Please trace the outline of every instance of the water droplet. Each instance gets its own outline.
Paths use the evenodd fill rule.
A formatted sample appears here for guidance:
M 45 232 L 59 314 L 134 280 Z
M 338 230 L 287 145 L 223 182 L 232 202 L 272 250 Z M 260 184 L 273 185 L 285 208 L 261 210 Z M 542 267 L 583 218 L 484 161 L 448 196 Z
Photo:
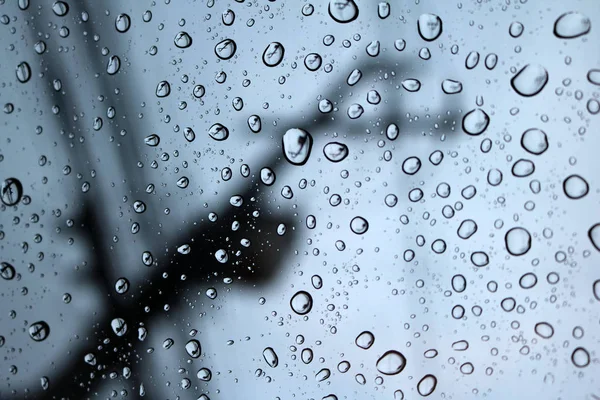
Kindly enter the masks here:
M 278 65 L 282 62 L 284 55 L 285 51 L 284 47 L 281 43 L 277 42 L 271 42 L 266 48 L 263 53 L 262 58 L 264 64 L 269 67 L 274 67 Z
M 317 382 L 321 382 L 327 380 L 331 375 L 330 369 L 324 368 L 317 372 L 317 373 L 315 376 Z
M 478 252 L 473 252 L 471 255 L 471 262 L 477 267 L 483 267 L 489 264 L 489 257 L 486 252 L 476 251 Z
M 545 339 L 548 339 L 552 337 L 554 333 L 554 329 L 552 325 L 546 322 L 540 322 L 535 325 L 534 330 L 536 334 Z
M 311 152 L 313 141 L 312 137 L 309 133 L 302 129 L 297 128 L 293 128 L 286 131 L 282 138 L 282 144 L 284 155 L 287 161 L 294 165 L 304 165 L 308 160 Z
M 330 161 L 335 163 L 340 162 L 345 159 L 349 155 L 349 151 L 348 147 L 344 144 L 337 142 L 330 142 L 324 146 L 323 151 L 326 158 Z
M 152 147 L 157 147 L 160 142 L 160 138 L 159 136 L 155 134 L 150 134 L 152 135 L 148 135 L 144 140 L 145 144 Z
M 13 206 L 19 203 L 23 195 L 23 188 L 21 183 L 18 179 L 14 178 L 6 178 L 2 183 L 0 190 L 1 199 L 2 203 L 8 206 Z
M 350 227 L 353 233 L 360 235 L 366 233 L 369 227 L 369 224 L 367 220 L 362 217 L 358 216 L 352 219 L 350 223 Z
M 263 167 L 260 172 L 260 176 L 261 182 L 267 186 L 269 186 L 273 185 L 276 179 L 276 176 L 273 170 L 267 167 Z
M 484 63 L 487 69 L 489 70 L 493 70 L 497 64 L 498 60 L 498 56 L 496 54 L 492 53 L 491 53 L 487 55 L 484 61 Z
M 447 79 L 443 81 L 441 86 L 444 93 L 449 94 L 456 94 L 461 92 L 463 87 L 462 88 L 462 83 L 458 81 L 449 79 Z
M 129 289 L 130 284 L 127 278 L 122 277 L 117 280 L 115 284 L 115 291 L 119 294 L 126 294 Z
M 222 141 L 226 140 L 229 136 L 229 132 L 228 128 L 223 125 L 219 123 L 215 123 L 209 128 L 208 132 L 210 137 L 213 139 L 217 141 Z
M 591 30 L 591 20 L 579 12 L 568 12 L 563 14 L 555 21 L 554 28 L 554 33 L 558 38 L 569 39 L 576 38 L 586 34 Z
M 521 140 L 521 146 L 528 152 L 535 155 L 541 155 L 547 150 L 549 145 L 546 133 L 542 130 L 535 128 L 526 130 L 522 135 Z
M 322 58 L 319 54 L 315 53 L 309 53 L 304 59 L 304 64 L 306 68 L 310 71 L 314 71 L 318 70 L 321 66 L 322 62 Z
M 370 348 L 373 344 L 375 340 L 375 338 L 373 334 L 369 331 L 363 331 L 363 332 L 359 334 L 355 340 L 355 344 L 359 347 L 366 350 Z
M 593 294 L 597 301 L 600 301 L 600 279 L 599 279 L 595 281 L 592 286 L 592 290 Z
M 358 69 L 354 69 L 349 75 L 347 79 L 347 83 L 349 86 L 353 86 L 359 82 L 362 77 L 362 73 L 361 70 Z
M 216 258 L 218 262 L 223 263 L 223 264 L 228 262 L 228 254 L 225 249 L 220 249 L 215 252 L 215 258 Z
M 462 239 L 468 239 L 475 234 L 478 228 L 476 222 L 470 219 L 469 219 L 462 221 L 457 231 L 458 236 Z
M 311 279 L 311 282 L 314 288 L 317 289 L 317 290 L 322 288 L 323 286 L 323 282 L 322 278 L 318 275 L 313 275 Z
M 166 81 L 160 81 L 157 86 L 155 93 L 157 97 L 162 98 L 167 97 L 170 93 L 171 87 L 170 89 L 170 84 Z
M 357 18 L 359 14 L 359 10 L 357 4 L 352 0 L 329 0 L 329 4 L 328 9 L 329 14 L 333 20 L 339 23 L 348 23 L 353 21 Z
M 510 36 L 514 38 L 518 38 L 523 33 L 524 29 L 524 28 L 523 24 L 517 21 L 513 21 L 509 27 L 509 32 Z
M 304 315 L 309 313 L 312 309 L 313 301 L 312 296 L 308 292 L 304 291 L 299 291 L 293 295 L 290 301 L 290 305 L 292 309 L 296 314 L 300 315 Z
M 236 42 L 231 39 L 225 39 L 220 42 L 215 46 L 214 51 L 217 57 L 223 60 L 227 60 L 231 58 L 235 55 L 237 48 Z
M 526 64 L 511 80 L 511 87 L 520 95 L 526 97 L 534 96 L 541 92 L 547 83 L 549 78 L 547 70 L 542 66 L 538 64 Z
M 10 264 L 6 262 L 1 262 L 0 265 L 0 277 L 1 277 L 6 280 L 11 280 L 15 277 L 16 273 L 15 268 Z
M 473 136 L 482 134 L 487 128 L 490 122 L 490 118 L 486 112 L 479 108 L 470 111 L 463 117 L 462 124 L 463 131 L 468 134 Z
M 434 375 L 428 374 L 423 377 L 417 384 L 417 391 L 421 396 L 426 397 L 430 395 L 434 392 L 437 385 L 437 379 Z
M 186 343 L 185 348 L 186 351 L 189 356 L 193 358 L 199 358 L 201 354 L 201 346 L 200 342 L 196 339 L 191 339 Z
M 442 21 L 440 17 L 434 14 L 426 14 L 421 15 L 418 19 L 417 26 L 418 24 L 418 31 L 422 39 L 426 41 L 432 41 L 436 39 L 441 35 L 442 31 Z
M 478 64 L 480 57 L 479 53 L 476 51 L 471 51 L 467 56 L 465 60 L 465 67 L 470 70 L 476 67 Z
M 420 90 L 421 84 L 419 80 L 415 79 L 407 79 L 402 81 L 402 87 L 406 90 L 410 92 L 416 92 Z
M 31 76 L 31 69 L 28 63 L 24 61 L 17 65 L 16 72 L 16 76 L 19 82 L 24 83 L 28 82 L 30 80 Z
M 40 342 L 44 340 L 48 337 L 50 333 L 50 329 L 48 324 L 44 321 L 39 321 L 30 325 L 28 331 L 29 334 L 32 339 L 37 342 Z
M 181 31 L 177 33 L 174 39 L 174 44 L 179 48 L 184 49 L 190 47 L 192 43 L 192 38 L 187 32 Z
M 533 273 L 524 273 L 519 280 L 519 284 L 521 288 L 525 289 L 529 289 L 534 287 L 537 283 L 537 276 Z
M 125 335 L 127 332 L 127 328 L 128 328 L 127 324 L 123 318 L 114 318 L 111 322 L 111 327 L 114 333 L 119 337 Z
M 391 11 L 389 2 L 379 2 L 378 7 L 378 15 L 381 19 L 385 19 L 386 18 L 390 15 L 390 11 Z
M 268 347 L 263 350 L 263 357 L 266 363 L 272 368 L 276 368 L 278 365 L 278 357 L 275 351 L 270 347 Z
M 587 77 L 588 81 L 593 84 L 596 85 L 600 85 L 600 69 L 590 69 L 588 72 Z
M 130 28 L 131 22 L 131 20 L 128 14 L 122 13 L 115 18 L 115 27 L 118 32 L 123 33 L 127 32 Z
M 589 186 L 586 180 L 582 177 L 578 175 L 574 174 L 569 176 L 564 180 L 563 185 L 563 189 L 566 196 L 571 199 L 580 199 L 587 195 L 589 191 Z
M 458 293 L 462 293 L 466 288 L 467 284 L 466 280 L 464 276 L 460 274 L 458 274 L 453 276 L 451 282 L 453 290 L 457 292 Z
M 154 260 L 151 252 L 148 251 L 144 251 L 142 254 L 142 261 L 144 265 L 148 266 L 148 267 L 152 265 Z
M 121 63 L 119 57 L 115 55 L 112 55 L 109 59 L 107 65 L 106 70 L 109 75 L 113 75 L 117 73 L 119 71 Z
M 405 174 L 409 175 L 413 175 L 417 173 L 420 169 L 421 167 L 421 162 L 419 158 L 414 156 L 406 158 L 402 165 L 402 169 Z
M 509 253 L 514 256 L 520 256 L 526 254 L 530 250 L 531 246 L 531 241 L 532 239 L 530 233 L 525 229 L 520 227 L 516 227 L 511 229 L 506 233 L 505 238 L 505 245 Z
M 576 367 L 581 368 L 587 367 L 590 363 L 590 356 L 588 352 L 585 348 L 581 347 L 577 347 L 573 352 L 571 356 L 571 359 L 573 363 Z
M 529 176 L 535 172 L 535 165 L 532 161 L 525 159 L 518 159 L 513 165 L 511 170 L 512 174 L 516 177 L 525 177 Z
M 212 373 L 210 369 L 206 368 L 202 368 L 198 370 L 196 375 L 199 380 L 206 382 L 210 381 L 212 377 Z
M 385 353 L 380 357 L 376 363 L 376 367 L 379 372 L 385 375 L 395 375 L 401 372 L 405 368 L 406 364 L 406 359 L 403 354 L 399 352 L 394 350 L 390 350 Z
M 69 8 L 68 4 L 62 1 L 55 1 L 53 4 L 52 9 L 56 16 L 64 16 L 68 13 L 69 9 Z
M 394 47 L 395 47 L 397 51 L 403 51 L 406 47 L 406 41 L 403 39 L 396 39 L 394 43 Z
M 376 40 L 371 42 L 367 45 L 366 50 L 367 54 L 372 57 L 376 57 L 379 55 L 380 51 L 380 42 Z

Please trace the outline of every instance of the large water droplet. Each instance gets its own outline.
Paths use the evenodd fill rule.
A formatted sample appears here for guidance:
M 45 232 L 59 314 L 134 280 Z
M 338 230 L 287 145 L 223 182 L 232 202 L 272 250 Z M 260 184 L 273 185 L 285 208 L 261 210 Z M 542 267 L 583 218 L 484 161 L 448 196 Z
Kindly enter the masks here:
M 178 48 L 182 48 L 182 49 L 190 47 L 192 43 L 192 39 L 190 35 L 186 32 L 182 31 L 178 33 L 177 34 L 174 39 L 174 43 Z
M 549 78 L 547 70 L 542 66 L 538 64 L 526 64 L 511 80 L 511 86 L 520 96 L 529 97 L 534 96 L 541 92 L 547 83 Z
M 304 64 L 306 68 L 310 71 L 314 71 L 318 70 L 321 66 L 322 62 L 322 58 L 319 54 L 315 53 L 309 53 L 304 59 Z
M 124 13 L 120 13 L 115 19 L 115 27 L 118 32 L 123 33 L 127 32 L 130 28 L 131 22 L 129 15 Z
M 1 277 L 6 280 L 11 280 L 15 277 L 16 273 L 15 268 L 10 264 L 6 262 L 1 262 L 0 265 L 0 277 Z
M 522 135 L 521 140 L 521 146 L 528 152 L 535 155 L 541 155 L 547 150 L 549 145 L 548 140 L 546 133 L 542 130 L 535 128 L 526 130 Z
M 284 155 L 288 162 L 294 165 L 303 165 L 307 162 L 311 152 L 313 141 L 312 136 L 305 130 L 297 128 L 293 128 L 286 131 L 282 138 L 282 144 Z
M 468 239 L 475 234 L 478 228 L 476 223 L 474 220 L 468 219 L 463 221 L 462 221 L 457 231 L 458 236 L 462 239 Z
M 513 165 L 511 170 L 512 174 L 516 177 L 525 177 L 529 176 L 535 172 L 535 164 L 530 160 L 522 159 L 518 159 Z
M 395 375 L 401 372 L 405 368 L 406 364 L 406 359 L 403 354 L 399 352 L 394 350 L 390 350 L 385 353 L 380 357 L 376 363 L 376 367 L 379 372 L 386 375 Z
M 269 67 L 274 67 L 278 65 L 282 62 L 284 55 L 285 51 L 284 47 L 281 43 L 277 42 L 271 42 L 266 48 L 263 53 L 262 58 L 264 64 Z
M 330 142 L 324 146 L 323 151 L 326 158 L 330 161 L 335 163 L 340 162 L 345 159 L 349 155 L 349 151 L 348 147 L 344 144 L 337 142 Z
M 569 39 L 575 38 L 587 34 L 591 28 L 591 20 L 579 12 L 569 12 L 564 14 L 563 14 L 555 21 L 554 28 L 554 33 L 558 38 Z
M 481 109 L 477 108 L 469 112 L 463 117 L 462 124 L 463 131 L 468 134 L 473 136 L 482 134 L 487 128 L 489 124 L 490 119 L 487 113 Z
M 589 353 L 585 348 L 581 347 L 577 347 L 573 352 L 571 358 L 571 359 L 573 363 L 576 367 L 581 368 L 587 367 L 590 363 L 590 357 Z
M 156 90 L 155 92 L 157 97 L 162 98 L 166 97 L 170 94 L 170 90 L 171 90 L 169 82 L 165 81 L 162 81 L 157 84 Z
M 564 180 L 563 184 L 563 188 L 565 195 L 571 199 L 578 199 L 582 198 L 588 194 L 589 190 L 589 186 L 586 180 L 582 177 L 578 175 L 574 174 L 569 176 Z
M 437 385 L 437 379 L 434 375 L 428 374 L 421 379 L 417 385 L 417 391 L 421 396 L 426 397 L 430 395 L 434 392 Z
M 362 217 L 358 216 L 352 219 L 350 223 L 350 227 L 353 233 L 360 235 L 364 234 L 368 231 L 369 225 L 368 221 Z
M 31 69 L 28 63 L 24 61 L 17 65 L 16 72 L 16 76 L 19 82 L 24 83 L 28 82 L 30 80 L 31 76 Z
M 418 24 L 418 31 L 422 39 L 426 41 L 432 41 L 436 39 L 441 35 L 442 31 L 442 21 L 440 17 L 434 14 L 422 14 L 418 19 L 417 26 Z
M 44 321 L 40 321 L 33 323 L 29 326 L 28 331 L 29 334 L 32 339 L 37 342 L 40 342 L 44 340 L 49 336 L 50 332 L 50 328 L 48 324 Z
M 463 88 L 461 82 L 455 80 L 447 79 L 443 81 L 441 86 L 444 93 L 449 94 L 456 94 L 461 92 Z
M 600 223 L 597 223 L 591 227 L 588 231 L 588 236 L 592 244 L 596 249 L 596 250 L 600 251 Z
M 263 357 L 266 362 L 270 367 L 274 368 L 278 366 L 278 357 L 276 353 L 273 348 L 269 347 L 268 347 L 263 350 Z
M 69 7 L 67 3 L 63 1 L 55 1 L 52 6 L 52 9 L 56 16 L 65 16 L 68 12 L 69 11 Z
M 222 141 L 226 140 L 229 136 L 229 132 L 228 128 L 223 125 L 219 123 L 215 123 L 209 128 L 208 132 L 210 137 L 213 139 L 217 141 Z
M 413 175 L 417 173 L 420 169 L 422 164 L 419 158 L 415 156 L 411 156 L 404 160 L 402 167 L 403 172 L 408 175 Z
M 115 55 L 112 55 L 109 59 L 107 65 L 106 70 L 109 75 L 113 75 L 117 73 L 119 71 L 121 63 L 119 57 Z
M 191 339 L 186 343 L 185 348 L 186 351 L 189 356 L 193 358 L 199 358 L 201 354 L 201 346 L 200 342 L 196 339 Z
M 373 334 L 369 331 L 363 331 L 363 332 L 359 334 L 355 340 L 355 344 L 359 347 L 365 350 L 370 348 L 373 344 L 375 340 L 375 338 Z
M 215 46 L 214 51 L 217 56 L 218 57 L 223 60 L 227 60 L 234 56 L 236 52 L 237 46 L 235 42 L 231 39 L 225 39 L 220 42 Z
M 526 254 L 530 250 L 531 246 L 531 241 L 532 239 L 530 233 L 525 229 L 520 227 L 516 227 L 511 229 L 506 233 L 505 238 L 505 245 L 509 253 L 514 256 L 520 256 Z
M 23 193 L 23 188 L 21 183 L 18 179 L 14 178 L 6 178 L 2 183 L 0 190 L 0 201 L 7 206 L 13 206 L 19 203 L 22 197 Z
M 293 295 L 290 301 L 290 305 L 292 309 L 295 313 L 299 315 L 303 315 L 307 314 L 311 311 L 313 303 L 312 296 L 308 292 L 304 291 L 299 291 Z
M 328 9 L 329 14 L 333 20 L 339 23 L 348 23 L 353 21 L 357 18 L 359 14 L 359 10 L 357 4 L 352 0 L 329 0 L 329 4 Z
M 119 337 L 125 335 L 127 332 L 127 328 L 128 328 L 127 324 L 123 318 L 114 318 L 111 322 L 111 327 L 114 333 Z
M 535 325 L 534 330 L 536 334 L 545 339 L 548 339 L 552 337 L 554 333 L 554 329 L 552 325 L 546 322 L 540 322 Z
M 406 90 L 410 92 L 416 92 L 420 90 L 421 84 L 419 80 L 415 79 L 406 79 L 402 81 L 402 87 Z

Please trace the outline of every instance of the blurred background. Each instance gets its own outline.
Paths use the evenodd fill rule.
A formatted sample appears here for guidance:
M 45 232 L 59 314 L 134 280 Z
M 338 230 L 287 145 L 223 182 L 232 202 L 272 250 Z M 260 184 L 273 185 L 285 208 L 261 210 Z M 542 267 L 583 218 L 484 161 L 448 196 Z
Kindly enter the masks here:
M 600 399 L 598 351 L 600 314 L 599 224 L 597 164 L 600 69 L 600 10 L 595 1 L 373 1 L 161 0 L 152 2 L 0 0 L 0 107 L 0 177 L 2 201 L 0 208 L 0 399 L 148 398 L 153 399 L 329 399 L 505 398 Z M 283 134 L 297 135 L 297 128 L 307 133 L 286 148 Z M 298 149 L 309 153 L 303 166 L 290 159 Z

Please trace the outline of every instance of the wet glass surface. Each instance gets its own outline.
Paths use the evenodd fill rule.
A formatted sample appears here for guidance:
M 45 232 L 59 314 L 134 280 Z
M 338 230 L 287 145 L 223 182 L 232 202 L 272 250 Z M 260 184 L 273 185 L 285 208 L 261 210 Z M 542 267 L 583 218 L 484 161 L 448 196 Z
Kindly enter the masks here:
M 329 399 L 589 399 L 599 399 L 600 287 L 600 219 L 596 153 L 600 147 L 600 66 L 598 56 L 600 9 L 595 1 L 471 0 L 460 2 L 210 0 L 104 1 L 0 0 L 0 191 L 0 399 Z

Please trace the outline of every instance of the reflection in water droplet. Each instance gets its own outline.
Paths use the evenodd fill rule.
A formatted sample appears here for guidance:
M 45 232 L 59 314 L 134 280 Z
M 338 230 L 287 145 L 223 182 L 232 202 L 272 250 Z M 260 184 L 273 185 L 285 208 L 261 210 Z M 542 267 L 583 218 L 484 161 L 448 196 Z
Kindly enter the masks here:
M 278 357 L 273 348 L 269 347 L 268 347 L 264 349 L 263 353 L 263 357 L 266 362 L 270 367 L 275 368 L 278 366 Z
M 329 14 L 333 20 L 339 23 L 348 23 L 353 21 L 357 18 L 359 14 L 359 10 L 357 4 L 352 0 L 329 0 L 328 10 Z
M 307 162 L 311 152 L 313 141 L 312 136 L 305 130 L 297 128 L 293 128 L 286 131 L 282 138 L 282 144 L 284 155 L 287 161 L 294 165 L 303 165 Z
M 313 301 L 312 297 L 308 292 L 304 291 L 299 291 L 293 295 L 290 301 L 290 305 L 292 309 L 295 313 L 299 315 L 303 315 L 308 314 L 311 310 L 313 305 Z
M 532 239 L 530 233 L 525 229 L 520 227 L 516 227 L 511 229 L 506 233 L 505 238 L 505 245 L 509 253 L 514 256 L 520 256 L 526 254 L 530 250 L 531 246 L 531 241 Z
M 556 19 L 554 26 L 554 34 L 559 38 L 570 39 L 579 37 L 588 33 L 591 28 L 591 20 L 579 12 L 567 12 Z
M 370 332 L 368 331 L 364 331 L 358 335 L 355 341 L 355 344 L 359 347 L 366 350 L 370 348 L 373 344 L 375 340 L 375 339 L 374 335 Z
M 403 354 L 399 352 L 394 350 L 390 350 L 385 353 L 380 357 L 376 363 L 376 367 L 379 372 L 386 375 L 395 375 L 401 372 L 405 368 L 406 364 L 406 359 Z
M 322 62 L 322 59 L 320 55 L 316 53 L 309 53 L 304 59 L 304 64 L 306 68 L 310 71 L 314 71 L 318 70 L 321 66 Z
M 516 92 L 522 96 L 527 97 L 535 96 L 542 91 L 548 81 L 549 76 L 547 70 L 542 66 L 538 64 L 526 64 L 511 80 L 511 86 Z

